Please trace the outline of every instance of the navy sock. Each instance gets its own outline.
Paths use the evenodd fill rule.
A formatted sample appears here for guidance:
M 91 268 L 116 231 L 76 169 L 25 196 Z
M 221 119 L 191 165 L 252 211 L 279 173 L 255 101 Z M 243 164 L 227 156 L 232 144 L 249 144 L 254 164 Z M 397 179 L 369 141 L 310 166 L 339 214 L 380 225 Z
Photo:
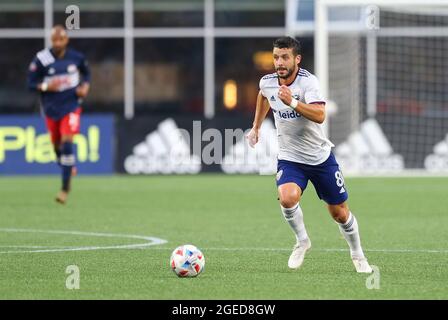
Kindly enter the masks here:
M 73 151 L 73 143 L 69 142 L 66 142 L 62 144 L 60 161 L 62 168 L 62 190 L 68 192 L 70 188 L 70 183 L 72 168 L 73 167 L 75 163 L 75 159 Z

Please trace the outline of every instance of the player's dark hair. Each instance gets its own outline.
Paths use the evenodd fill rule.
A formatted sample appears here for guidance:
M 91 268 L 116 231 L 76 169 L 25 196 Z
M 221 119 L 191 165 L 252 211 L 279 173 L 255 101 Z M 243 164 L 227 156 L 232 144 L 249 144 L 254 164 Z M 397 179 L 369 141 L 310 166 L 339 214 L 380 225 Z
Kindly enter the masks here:
M 273 47 L 282 49 L 285 48 L 292 48 L 293 55 L 296 56 L 300 54 L 301 54 L 301 45 L 299 41 L 291 37 L 290 37 L 284 36 L 286 37 L 281 37 L 277 39 L 273 42 Z

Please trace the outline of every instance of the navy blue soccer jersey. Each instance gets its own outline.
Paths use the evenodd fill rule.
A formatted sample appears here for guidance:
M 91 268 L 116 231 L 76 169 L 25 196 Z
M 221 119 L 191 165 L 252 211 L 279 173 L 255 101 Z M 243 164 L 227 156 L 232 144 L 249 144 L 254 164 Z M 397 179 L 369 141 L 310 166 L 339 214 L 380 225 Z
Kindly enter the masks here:
M 78 108 L 82 102 L 76 93 L 77 86 L 84 82 L 90 82 L 90 73 L 88 64 L 83 54 L 71 49 L 67 49 L 63 58 L 58 58 L 53 54 L 52 50 L 47 48 L 37 53 L 29 67 L 28 80 L 28 87 L 32 90 L 37 90 L 38 84 L 55 80 L 60 83 L 59 88 L 57 92 L 40 92 L 41 96 L 41 102 L 45 115 L 55 120 L 59 119 Z

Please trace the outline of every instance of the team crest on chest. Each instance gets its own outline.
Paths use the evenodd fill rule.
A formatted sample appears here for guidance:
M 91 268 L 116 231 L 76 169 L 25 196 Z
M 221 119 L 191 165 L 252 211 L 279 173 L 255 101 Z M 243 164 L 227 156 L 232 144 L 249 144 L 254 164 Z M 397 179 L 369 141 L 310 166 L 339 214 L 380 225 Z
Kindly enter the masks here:
M 70 73 L 75 73 L 77 70 L 77 68 L 75 64 L 70 64 L 67 68 L 67 72 Z

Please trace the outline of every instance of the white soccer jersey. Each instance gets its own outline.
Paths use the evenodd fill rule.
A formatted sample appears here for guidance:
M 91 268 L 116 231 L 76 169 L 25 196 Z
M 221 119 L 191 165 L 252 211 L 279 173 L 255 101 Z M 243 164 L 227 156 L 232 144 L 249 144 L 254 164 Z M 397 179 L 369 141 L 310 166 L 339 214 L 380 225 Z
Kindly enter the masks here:
M 278 92 L 280 87 L 278 75 L 275 73 L 264 76 L 260 81 L 260 89 L 263 96 L 267 99 L 274 114 L 279 146 L 278 160 L 286 160 L 309 165 L 317 165 L 325 161 L 330 156 L 331 148 L 335 146 L 326 137 L 323 130 L 322 125 L 307 119 L 296 112 L 282 102 L 278 97 Z M 320 92 L 318 81 L 316 77 L 304 69 L 300 68 L 296 78 L 291 85 L 288 86 L 292 92 L 292 96 L 298 100 L 307 104 L 319 102 L 320 103 L 326 103 Z

